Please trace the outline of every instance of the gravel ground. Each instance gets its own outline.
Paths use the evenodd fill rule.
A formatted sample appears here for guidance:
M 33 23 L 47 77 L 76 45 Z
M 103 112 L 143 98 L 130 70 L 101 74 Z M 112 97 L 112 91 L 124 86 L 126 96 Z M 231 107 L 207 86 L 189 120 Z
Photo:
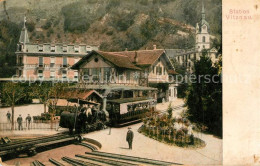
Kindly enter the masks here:
M 212 136 L 213 135 L 199 134 L 200 138 L 206 142 L 206 147 L 199 149 L 188 149 L 182 148 L 175 146 L 171 146 L 157 141 L 147 137 L 142 134 L 138 133 L 138 128 L 143 124 L 139 123 L 131 126 L 134 133 L 133 148 L 132 150 L 129 150 L 126 140 L 127 127 L 121 128 L 112 128 L 111 135 L 107 134 L 110 133 L 108 129 L 87 134 L 83 137 L 91 138 L 99 141 L 102 145 L 101 151 L 120 154 L 129 155 L 154 159 L 161 160 L 189 165 L 221 165 L 222 161 L 222 140 Z

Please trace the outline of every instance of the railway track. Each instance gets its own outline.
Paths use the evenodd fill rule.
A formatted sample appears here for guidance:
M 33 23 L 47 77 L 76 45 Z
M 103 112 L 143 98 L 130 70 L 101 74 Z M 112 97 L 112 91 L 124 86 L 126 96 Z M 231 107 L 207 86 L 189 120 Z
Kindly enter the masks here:
M 6 157 L 9 158 L 15 157 L 16 156 L 20 154 L 27 154 L 28 156 L 36 154 L 36 150 L 40 150 L 42 148 L 46 148 L 51 145 L 55 145 L 62 144 L 70 142 L 75 142 L 77 139 L 77 137 L 72 135 L 64 134 L 57 134 L 55 135 L 42 137 L 31 139 L 30 139 L 23 141 L 15 141 L 7 144 L 1 145 L 0 146 L 0 157 L 2 157 L 4 161 Z
M 94 152 L 87 152 L 84 155 L 76 154 L 74 158 L 69 157 L 65 156 L 60 159 L 56 159 L 50 158 L 49 161 L 52 165 L 57 166 L 63 166 L 67 165 L 78 166 L 129 166 L 148 165 L 155 165 L 153 166 L 160 165 L 166 166 L 171 165 L 183 165 L 179 163 L 168 162 L 159 160 L 150 159 L 132 156 L 123 155 L 112 153 L 101 152 L 97 151 L 92 151 Z M 42 163 L 38 161 L 33 161 L 35 162 L 31 165 L 38 166 L 44 166 L 37 163 Z M 66 164 L 61 163 L 62 160 Z M 37 164 L 39 165 L 34 165 Z M 49 165 L 51 164 L 46 164 Z
M 135 162 L 140 163 L 152 165 L 182 165 L 182 164 L 170 162 L 163 161 L 151 159 L 138 157 L 133 156 L 121 155 L 122 154 L 109 153 L 96 151 L 94 152 L 86 152 L 86 154 L 93 156 L 97 156 L 116 159 L 122 160 Z

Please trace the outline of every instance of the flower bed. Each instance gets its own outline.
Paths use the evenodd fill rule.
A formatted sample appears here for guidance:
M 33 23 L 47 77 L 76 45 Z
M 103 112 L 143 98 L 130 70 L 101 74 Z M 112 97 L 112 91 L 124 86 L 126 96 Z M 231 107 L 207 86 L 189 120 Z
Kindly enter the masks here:
M 143 126 L 139 128 L 138 132 L 143 134 L 148 137 L 167 144 L 176 146 L 180 147 L 191 148 L 201 148 L 206 146 L 205 142 L 202 140 L 193 136 L 194 135 L 179 135 L 172 132 L 170 135 L 169 132 L 165 132 L 165 134 L 162 134 L 163 132 L 156 133 L 156 129 L 147 128 Z
M 168 111 L 168 114 L 162 114 L 156 111 L 152 110 L 150 110 L 147 114 L 143 121 L 144 124 L 140 127 L 138 131 L 146 136 L 150 137 L 151 138 L 171 145 L 175 145 L 180 147 L 191 148 L 200 148 L 205 146 L 206 145 L 204 141 L 198 138 L 193 136 L 193 130 L 194 126 L 190 123 L 188 119 L 184 118 L 172 118 L 172 114 L 171 111 Z

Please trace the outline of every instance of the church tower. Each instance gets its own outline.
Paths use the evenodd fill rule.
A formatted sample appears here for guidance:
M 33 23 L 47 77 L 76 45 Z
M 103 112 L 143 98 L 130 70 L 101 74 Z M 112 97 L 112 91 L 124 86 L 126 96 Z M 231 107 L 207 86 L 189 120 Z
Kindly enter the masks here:
M 210 33 L 210 28 L 209 24 L 206 20 L 206 18 L 204 4 L 202 3 L 201 20 L 200 22 L 196 24 L 196 43 L 195 47 L 199 52 L 203 50 L 204 49 L 210 49 L 210 36 L 209 31 Z

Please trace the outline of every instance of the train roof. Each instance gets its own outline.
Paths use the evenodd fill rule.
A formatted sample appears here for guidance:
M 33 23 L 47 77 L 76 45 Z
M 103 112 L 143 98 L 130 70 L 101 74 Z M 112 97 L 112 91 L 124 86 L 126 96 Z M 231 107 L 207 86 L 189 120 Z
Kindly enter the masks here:
M 122 104 L 122 103 L 126 103 L 141 102 L 139 103 L 144 102 L 148 102 L 155 101 L 155 99 L 148 97 L 137 97 L 135 98 L 124 98 L 118 99 L 108 100 L 108 102 Z

